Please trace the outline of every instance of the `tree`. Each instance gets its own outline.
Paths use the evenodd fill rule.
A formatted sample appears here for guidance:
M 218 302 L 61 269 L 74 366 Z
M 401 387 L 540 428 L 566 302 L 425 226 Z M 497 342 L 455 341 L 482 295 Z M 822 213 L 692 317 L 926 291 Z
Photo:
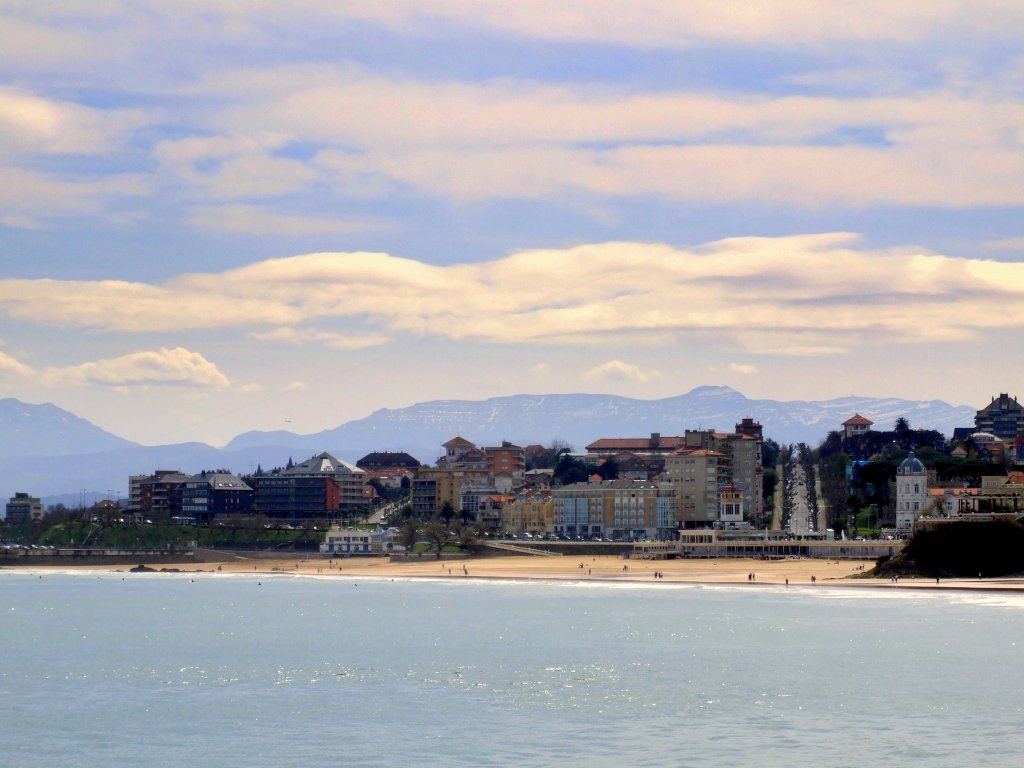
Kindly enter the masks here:
M 590 473 L 588 465 L 581 460 L 575 459 L 567 453 L 563 453 L 560 457 L 556 465 L 553 479 L 555 484 L 567 485 L 579 482 L 587 482 Z
M 440 559 L 441 554 L 447 541 L 447 524 L 442 523 L 439 518 L 434 518 L 423 527 L 422 534 L 430 543 L 436 554 L 437 559 Z
M 456 542 L 461 549 L 465 550 L 474 551 L 483 532 L 482 528 L 478 525 L 467 525 L 463 524 L 458 526 L 455 530 L 456 536 Z
M 604 460 L 595 470 L 596 474 L 600 475 L 603 480 L 614 480 L 618 478 L 618 464 L 613 458 L 609 457 Z
M 447 526 L 455 515 L 455 511 L 451 502 L 446 500 L 442 505 L 439 511 L 439 517 Z
M 419 538 L 420 528 L 417 520 L 413 517 L 408 517 L 399 529 L 399 543 L 408 550 L 412 550 Z

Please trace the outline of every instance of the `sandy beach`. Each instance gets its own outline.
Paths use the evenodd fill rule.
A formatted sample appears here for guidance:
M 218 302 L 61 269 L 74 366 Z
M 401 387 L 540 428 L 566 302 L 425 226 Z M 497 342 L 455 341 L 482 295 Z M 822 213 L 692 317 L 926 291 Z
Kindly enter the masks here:
M 898 583 L 888 579 L 852 578 L 874 567 L 873 561 L 802 559 L 765 560 L 734 558 L 665 560 L 627 560 L 616 556 L 561 557 L 511 556 L 440 560 L 427 556 L 415 562 L 391 562 L 386 558 L 363 558 L 355 557 L 328 559 L 298 556 L 294 559 L 244 559 L 223 563 L 186 563 L 153 565 L 153 570 L 170 569 L 192 572 L 311 575 L 340 577 L 564 580 L 584 581 L 591 580 L 620 582 L 777 585 L 828 587 L 951 589 L 1024 589 L 1024 578 L 979 579 L 929 579 L 900 578 Z M 81 570 L 129 572 L 131 565 L 99 566 L 80 566 Z M 51 569 L 62 571 L 74 570 L 75 566 L 59 566 Z

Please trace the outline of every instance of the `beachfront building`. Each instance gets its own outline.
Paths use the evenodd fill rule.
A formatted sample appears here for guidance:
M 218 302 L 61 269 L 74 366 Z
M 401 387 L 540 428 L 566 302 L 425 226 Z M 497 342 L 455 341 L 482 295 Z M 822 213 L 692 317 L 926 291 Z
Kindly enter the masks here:
M 181 504 L 183 516 L 192 518 L 198 523 L 208 523 L 218 516 L 228 516 L 236 514 L 252 514 L 255 497 L 255 490 L 240 478 L 230 473 L 205 471 L 191 477 L 183 483 L 181 491 L 182 500 Z
M 646 472 L 646 480 L 652 481 L 659 477 L 674 484 L 676 491 L 676 508 L 680 527 L 702 527 L 715 524 L 719 518 L 718 488 L 729 484 L 742 492 L 742 507 L 747 518 L 760 519 L 764 514 L 762 457 L 763 435 L 762 425 L 748 417 L 736 424 L 734 433 L 724 433 L 713 430 L 686 430 L 683 436 L 666 436 L 652 432 L 649 438 L 602 438 L 587 446 L 588 452 L 594 457 L 624 461 L 627 479 L 637 479 Z
M 334 556 L 355 555 L 381 555 L 386 554 L 392 550 L 396 541 L 397 533 L 396 529 L 384 529 L 379 527 L 371 529 L 350 527 L 343 527 L 332 525 L 325 535 L 325 540 L 320 546 L 320 553 Z
M 14 496 L 10 497 L 6 505 L 5 516 L 8 525 L 18 525 L 30 522 L 41 520 L 43 516 L 43 507 L 40 498 L 31 496 L 24 492 L 16 492 Z
M 513 534 L 527 533 L 532 534 L 553 533 L 553 502 L 550 490 L 542 492 L 528 493 L 522 493 L 513 500 L 504 505 L 501 512 L 501 530 Z
M 928 474 L 923 464 L 911 451 L 897 469 L 896 486 L 896 531 L 902 535 L 908 535 L 912 533 L 917 520 L 923 513 L 931 511 L 931 497 L 928 491 Z
M 367 506 L 366 481 L 366 472 L 358 467 L 325 452 L 316 455 L 305 461 L 284 470 L 282 474 L 287 476 L 330 477 L 337 483 L 339 495 L 338 507 L 342 512 Z
M 130 492 L 129 509 L 145 518 L 155 518 L 166 519 L 181 516 L 182 485 L 190 478 L 178 470 L 158 470 L 151 475 L 145 476 L 130 476 L 129 480 Z
M 681 448 L 666 458 L 664 477 L 671 485 L 675 492 L 678 528 L 697 528 L 713 526 L 719 519 L 718 489 L 729 484 L 725 470 L 725 456 L 720 452 L 708 449 L 691 449 Z
M 718 489 L 719 514 L 718 519 L 719 526 L 725 528 L 736 528 L 744 525 L 744 494 L 742 489 L 732 483 Z
M 338 518 L 340 508 L 340 490 L 334 478 L 328 475 L 290 475 L 280 471 L 252 477 L 255 486 L 255 511 L 270 518 L 296 520 L 314 520 Z
M 574 538 L 606 538 L 614 540 L 656 539 L 671 536 L 676 524 L 676 497 L 670 486 L 624 481 L 592 481 L 572 484 L 552 490 L 552 526 L 554 534 Z

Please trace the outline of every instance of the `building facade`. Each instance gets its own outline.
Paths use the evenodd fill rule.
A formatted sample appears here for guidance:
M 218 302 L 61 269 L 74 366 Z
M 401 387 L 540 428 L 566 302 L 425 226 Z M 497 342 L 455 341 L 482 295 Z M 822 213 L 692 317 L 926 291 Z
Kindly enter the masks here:
M 8 501 L 6 505 L 5 516 L 8 525 L 18 525 L 30 522 L 41 520 L 43 516 L 43 507 L 40 498 L 31 496 L 24 492 L 17 492 Z
M 208 523 L 218 516 L 227 516 L 235 514 L 252 514 L 256 495 L 254 489 L 234 474 L 214 472 L 203 472 L 188 479 L 182 486 L 182 514 L 186 517 L 194 518 L 197 523 Z
M 574 538 L 602 538 L 624 541 L 672 537 L 676 526 L 676 497 L 672 488 L 666 485 L 621 481 L 593 482 L 569 484 L 552 490 L 552 529 L 556 535 Z
M 928 489 L 928 478 L 927 471 L 921 461 L 915 457 L 912 450 L 907 458 L 903 460 L 897 469 L 896 486 L 896 531 L 902 535 L 910 535 L 918 518 L 923 514 L 930 511 L 931 499 Z
M 1001 393 L 997 398 L 993 398 L 990 404 L 976 413 L 975 419 L 976 431 L 986 433 L 990 433 L 1003 440 L 1012 440 L 1024 431 L 1024 407 L 1019 404 L 1016 397 L 1011 397 L 1005 393 Z

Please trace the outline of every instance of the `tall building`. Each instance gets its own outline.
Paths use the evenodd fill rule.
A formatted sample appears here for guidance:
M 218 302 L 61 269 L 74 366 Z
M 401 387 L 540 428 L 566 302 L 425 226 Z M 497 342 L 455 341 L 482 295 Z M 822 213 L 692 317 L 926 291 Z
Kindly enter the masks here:
M 725 467 L 726 457 L 721 452 L 705 448 L 681 448 L 666 458 L 664 476 L 673 486 L 676 498 L 677 525 L 682 528 L 711 527 L 719 518 L 718 490 L 730 483 Z
M 339 494 L 339 510 L 344 511 L 367 505 L 365 471 L 345 461 L 336 458 L 325 451 L 305 461 L 283 470 L 282 474 L 286 476 L 329 476 L 337 483 Z
M 32 497 L 26 492 L 16 492 L 14 496 L 9 499 L 6 505 L 6 520 L 9 525 L 18 525 L 42 519 L 43 515 L 43 506 L 40 499 L 36 497 Z
M 976 413 L 975 419 L 976 431 L 992 434 L 1004 440 L 1011 440 L 1024 431 L 1024 407 L 1019 404 L 1016 397 L 1011 397 L 1005 393 L 1001 393 L 998 398 L 993 398 L 990 404 Z
M 238 477 L 232 474 L 216 472 L 203 472 L 188 479 L 182 486 L 182 514 L 194 518 L 196 522 L 207 523 L 217 516 L 225 516 L 235 514 L 252 514 L 255 495 L 254 489 Z
M 255 508 L 257 513 L 272 518 L 302 520 L 338 518 L 340 511 L 340 489 L 334 477 L 329 474 L 287 474 L 283 472 L 273 472 L 251 478 L 256 485 L 255 496 Z
M 928 509 L 931 499 L 928 489 L 927 471 L 921 461 L 915 457 L 912 450 L 897 468 L 896 487 L 896 528 L 898 533 L 908 535 L 913 532 L 915 520 Z
M 158 469 L 150 476 L 129 476 L 130 492 L 130 508 L 147 517 L 169 518 L 181 515 L 181 494 L 182 486 L 190 478 L 178 470 L 162 470 Z
M 713 524 L 719 520 L 718 488 L 731 484 L 743 492 L 742 507 L 749 518 L 758 520 L 764 516 L 762 455 L 763 437 L 762 425 L 748 416 L 736 424 L 734 433 L 720 433 L 713 430 L 686 430 L 683 436 L 664 436 L 656 432 L 645 438 L 602 438 L 587 446 L 588 452 L 599 457 L 623 456 L 625 452 L 652 462 L 665 462 L 660 476 L 677 485 L 677 512 L 679 524 L 685 527 L 700 527 Z

